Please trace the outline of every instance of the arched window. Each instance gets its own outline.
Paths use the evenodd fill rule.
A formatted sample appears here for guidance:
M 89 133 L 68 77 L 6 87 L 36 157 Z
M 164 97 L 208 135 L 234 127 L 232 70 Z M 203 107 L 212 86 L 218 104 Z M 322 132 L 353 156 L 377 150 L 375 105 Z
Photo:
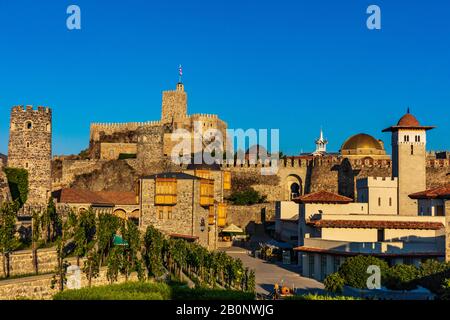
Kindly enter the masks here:
M 390 196 L 389 201 L 389 206 L 392 206 L 392 199 Z
M 381 197 L 379 197 L 378 200 L 378 205 L 381 206 Z
M 31 121 L 27 121 L 26 124 L 26 128 L 29 130 L 33 129 L 32 128 L 32 122 Z

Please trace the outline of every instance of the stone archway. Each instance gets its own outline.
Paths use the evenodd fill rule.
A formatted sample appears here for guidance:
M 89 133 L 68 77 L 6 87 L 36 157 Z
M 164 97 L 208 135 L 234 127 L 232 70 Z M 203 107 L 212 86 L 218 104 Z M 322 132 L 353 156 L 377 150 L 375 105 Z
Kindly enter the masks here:
M 297 197 L 303 195 L 303 187 L 302 180 L 299 176 L 295 175 L 291 174 L 293 175 L 289 175 L 286 179 L 285 186 L 286 194 L 285 199 L 289 201 L 293 200 L 292 199 Z
M 113 213 L 116 216 L 122 219 L 127 219 L 127 215 L 125 210 L 121 209 L 115 209 Z

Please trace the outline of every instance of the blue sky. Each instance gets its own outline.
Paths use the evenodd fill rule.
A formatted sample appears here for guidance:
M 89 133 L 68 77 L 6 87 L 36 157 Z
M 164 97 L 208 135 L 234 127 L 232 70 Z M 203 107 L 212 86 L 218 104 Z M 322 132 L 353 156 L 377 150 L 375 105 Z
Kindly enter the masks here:
M 182 63 L 184 71 L 183 81 L 188 92 L 189 113 L 217 113 L 232 128 L 280 128 L 280 148 L 284 153 L 293 154 L 314 149 L 314 142 L 322 125 L 331 151 L 338 150 L 345 139 L 354 133 L 365 132 L 382 139 L 389 145 L 389 136 L 380 130 L 396 122 L 405 112 L 408 106 L 423 124 L 439 126 L 429 133 L 429 149 L 449 149 L 450 87 L 450 3 L 446 1 L 387 1 L 275 0 L 165 1 L 131 0 L 126 1 L 62 0 L 1 0 L 0 8 L 0 152 L 7 153 L 9 114 L 11 106 L 22 104 L 45 105 L 53 108 L 53 138 L 54 154 L 77 153 L 88 145 L 90 122 L 118 122 L 156 120 L 160 117 L 161 91 L 174 88 L 177 81 L 177 66 Z M 371 3 L 381 7 L 382 30 L 371 31 L 366 28 L 366 9 Z M 66 9 L 72 3 L 81 7 L 82 30 L 69 31 L 66 27 Z

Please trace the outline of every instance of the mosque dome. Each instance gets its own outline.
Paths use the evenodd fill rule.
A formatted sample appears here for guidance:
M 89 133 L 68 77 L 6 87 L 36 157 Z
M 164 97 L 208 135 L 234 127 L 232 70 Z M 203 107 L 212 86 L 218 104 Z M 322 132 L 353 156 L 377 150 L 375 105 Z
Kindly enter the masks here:
M 383 148 L 380 142 L 376 139 L 368 134 L 361 133 L 359 134 L 353 135 L 353 136 L 346 140 L 342 146 L 341 150 L 347 150 L 366 149 L 370 149 L 383 150 Z
M 384 148 L 384 143 L 380 140 L 378 140 L 372 136 L 364 133 L 359 133 L 348 138 L 343 144 L 340 151 L 341 155 L 348 158 L 353 159 L 363 159 L 368 157 L 374 159 L 389 159 Z

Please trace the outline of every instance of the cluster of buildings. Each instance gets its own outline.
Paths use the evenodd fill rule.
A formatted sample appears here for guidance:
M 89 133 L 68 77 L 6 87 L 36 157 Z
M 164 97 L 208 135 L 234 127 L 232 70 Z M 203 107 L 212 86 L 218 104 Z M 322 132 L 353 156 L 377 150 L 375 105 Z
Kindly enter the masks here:
M 425 259 L 448 259 L 450 250 L 449 236 L 450 198 L 450 185 L 446 179 L 442 186 L 426 190 L 426 153 L 427 131 L 435 127 L 421 125 L 415 117 L 408 112 L 396 124 L 382 131 L 391 133 L 392 149 L 392 174 L 389 178 L 372 176 L 356 179 L 356 198 L 325 191 L 320 191 L 300 196 L 278 204 L 276 230 L 278 238 L 291 243 L 298 254 L 298 262 L 302 268 L 302 274 L 322 281 L 328 274 L 336 272 L 346 257 L 358 255 L 369 255 L 383 258 L 390 264 L 404 263 L 417 265 Z M 344 157 L 354 157 L 362 153 L 372 153 L 374 157 L 387 157 L 381 142 L 367 135 L 358 135 L 351 138 L 344 143 L 341 151 Z
M 248 157 L 214 165 L 198 164 L 174 164 L 170 158 L 173 146 L 172 135 L 177 129 L 183 129 L 195 135 L 195 123 L 205 129 L 218 129 L 226 137 L 227 124 L 216 115 L 187 113 L 187 95 L 180 81 L 175 90 L 163 91 L 161 119 L 156 121 L 124 123 L 95 123 L 91 125 L 89 147 L 82 155 L 66 157 L 52 157 L 52 110 L 46 107 L 18 106 L 11 110 L 9 146 L 7 158 L 2 158 L 0 166 L 27 169 L 29 176 L 29 188 L 28 199 L 20 214 L 26 215 L 37 207 L 44 208 L 51 196 L 55 201 L 58 211 L 71 210 L 78 212 L 91 208 L 98 213 L 111 213 L 134 222 L 143 229 L 152 224 L 172 237 L 195 241 L 212 250 L 219 247 L 218 235 L 223 228 L 234 222 L 229 214 L 230 204 L 226 198 L 242 184 L 249 184 L 268 199 L 260 214 L 274 212 L 276 237 L 294 246 L 303 275 L 321 280 L 339 267 L 345 257 L 361 254 L 380 256 L 392 263 L 419 263 L 422 259 L 434 258 L 443 259 L 448 251 L 446 214 L 450 215 L 448 200 L 450 188 L 448 178 L 449 154 L 430 154 L 426 152 L 426 133 L 434 127 L 421 125 L 409 111 L 394 125 L 384 130 L 392 135 L 392 158 L 387 153 L 382 141 L 364 133 L 353 135 L 346 140 L 338 153 L 327 153 L 327 142 L 321 130 L 314 152 L 281 159 L 276 176 L 262 177 L 259 170 L 266 164 L 261 161 L 250 162 Z M 0 202 L 11 198 L 10 186 L 4 173 L 0 169 Z M 79 187 L 85 182 L 91 187 Z

